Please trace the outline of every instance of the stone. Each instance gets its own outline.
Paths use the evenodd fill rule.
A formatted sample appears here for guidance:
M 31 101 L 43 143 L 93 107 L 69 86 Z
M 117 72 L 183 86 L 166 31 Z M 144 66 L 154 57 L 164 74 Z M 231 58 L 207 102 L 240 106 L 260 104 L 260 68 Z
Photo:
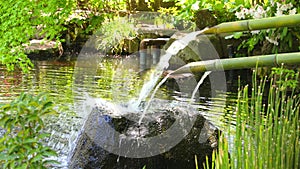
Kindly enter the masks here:
M 28 45 L 24 45 L 25 47 L 25 52 L 28 56 L 30 59 L 39 60 L 57 59 L 63 54 L 63 50 L 62 45 L 60 42 L 54 41 L 42 40 L 32 39 L 34 40 L 30 40 L 30 44 Z
M 201 30 L 207 27 L 211 27 L 217 25 L 217 20 L 211 13 L 208 9 L 204 9 L 196 11 L 194 15 L 195 21 L 197 28 Z
M 76 144 L 69 157 L 69 169 L 90 168 L 113 169 L 122 169 L 126 168 L 135 169 L 140 169 L 144 166 L 155 169 L 164 168 L 171 168 L 175 169 L 184 168 L 194 168 L 194 155 L 197 155 L 199 161 L 204 163 L 206 156 L 210 156 L 214 148 L 216 148 L 216 141 L 212 142 L 212 140 L 217 140 L 215 136 L 216 129 L 210 126 L 203 117 L 193 113 L 189 115 L 182 112 L 191 111 L 180 106 L 174 109 L 174 104 L 167 104 L 167 102 L 160 100 L 159 101 L 155 100 L 153 105 L 156 105 L 165 111 L 157 113 L 148 113 L 145 117 L 143 121 L 150 121 L 145 127 L 143 122 L 140 126 L 134 119 L 141 117 L 135 113 L 126 114 L 126 118 L 124 117 L 113 116 L 113 108 L 104 108 L 100 106 L 95 107 L 89 115 L 77 139 Z M 108 123 L 114 130 L 131 138 L 137 137 L 138 134 L 142 138 L 153 137 L 167 131 L 173 124 L 175 120 L 173 116 L 186 116 L 183 118 L 193 119 L 194 124 L 189 132 L 185 130 L 185 124 L 180 121 L 178 124 L 182 125 L 181 131 L 176 132 L 176 135 L 170 135 L 166 137 L 177 137 L 182 132 L 188 132 L 186 136 L 174 147 L 167 152 L 151 156 L 151 157 L 136 158 L 121 156 L 115 155 L 98 145 L 105 142 L 110 144 L 105 146 L 111 146 L 122 147 L 117 151 L 128 153 L 128 156 L 133 153 L 131 145 L 116 139 L 115 134 L 107 130 L 102 127 L 104 121 Z M 164 149 L 164 145 L 160 145 L 162 150 Z
M 121 53 L 131 54 L 137 52 L 139 49 L 139 41 L 137 37 L 130 37 L 132 38 L 128 38 L 124 39 L 124 43 L 122 48 L 123 52 Z
M 195 39 L 190 41 L 186 47 L 179 51 L 176 55 L 171 58 L 170 62 L 170 66 L 174 65 L 172 69 L 177 68 L 184 65 L 185 64 L 192 62 L 204 60 L 209 60 L 214 59 L 223 58 L 223 45 L 220 39 L 220 37 L 212 34 L 208 35 L 205 35 L 201 34 L 203 35 L 198 35 Z M 169 41 L 164 48 L 168 49 L 174 41 L 179 40 L 179 43 L 186 44 L 186 42 L 183 42 L 183 37 L 184 37 L 190 33 L 191 32 L 176 32 L 170 39 Z
M 201 34 L 197 35 L 195 39 L 190 41 L 186 47 L 178 52 L 170 61 L 170 66 L 174 65 L 172 69 L 173 69 L 188 63 L 198 61 L 218 59 L 222 59 L 234 56 L 238 47 L 245 38 L 243 37 L 239 39 L 227 38 L 233 34 L 227 33 L 222 34 Z M 172 36 L 168 42 L 164 47 L 166 51 L 171 45 L 171 44 L 177 40 L 181 43 L 185 44 L 187 42 L 183 42 L 183 38 L 193 32 L 182 31 L 178 31 Z

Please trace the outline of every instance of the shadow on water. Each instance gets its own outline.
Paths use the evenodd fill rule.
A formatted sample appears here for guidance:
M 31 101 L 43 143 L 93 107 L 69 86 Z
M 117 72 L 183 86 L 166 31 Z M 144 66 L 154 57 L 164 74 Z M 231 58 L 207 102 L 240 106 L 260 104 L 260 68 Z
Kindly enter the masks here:
M 145 164 L 147 168 L 170 168 L 174 169 L 179 168 L 195 168 L 194 159 L 194 155 L 197 155 L 199 161 L 204 160 L 205 156 L 210 154 L 215 147 L 215 142 L 217 138 L 216 129 L 214 126 L 223 125 L 219 122 L 224 122 L 229 121 L 234 124 L 234 117 L 230 113 L 226 114 L 218 104 L 220 100 L 225 99 L 228 109 L 234 106 L 235 93 L 237 88 L 237 76 L 242 75 L 247 82 L 247 71 L 238 71 L 226 72 L 228 89 L 233 92 L 221 93 L 219 98 L 212 98 L 210 91 L 210 83 L 207 78 L 200 87 L 200 93 L 195 103 L 190 105 L 197 110 L 197 113 L 188 114 L 195 122 L 190 131 L 182 141 L 170 150 L 152 157 L 144 158 L 128 158 L 116 155 L 104 150 L 98 143 L 91 139 L 91 135 L 96 138 L 100 136 L 99 131 L 95 130 L 99 124 L 99 119 L 103 119 L 121 134 L 136 136 L 135 129 L 140 128 L 138 133 L 148 137 L 165 132 L 175 121 L 174 117 L 181 119 L 174 107 L 181 108 L 180 104 L 177 105 L 173 103 L 188 101 L 188 97 L 185 98 L 185 93 L 182 93 L 174 79 L 170 79 L 160 88 L 155 97 L 157 101 L 154 105 L 159 108 L 169 105 L 173 106 L 157 113 L 149 113 L 145 118 L 149 118 L 147 126 L 144 126 L 145 130 L 140 129 L 144 127 L 138 125 L 137 121 L 136 113 L 129 112 L 125 118 L 119 115 L 107 114 L 107 111 L 93 105 L 73 105 L 79 100 L 86 100 L 86 96 L 78 91 L 73 91 L 73 84 L 78 85 L 83 92 L 87 93 L 90 97 L 101 98 L 106 101 L 122 104 L 127 102 L 133 98 L 137 98 L 147 75 L 140 75 L 138 64 L 136 66 L 133 64 L 128 65 L 124 60 L 129 59 L 138 62 L 136 58 L 131 58 L 115 59 L 103 58 L 100 65 L 98 65 L 96 74 L 92 78 L 83 77 L 80 79 L 74 78 L 74 68 L 75 62 L 63 61 L 36 61 L 34 69 L 25 75 L 17 71 L 8 74 L 2 66 L 0 70 L 0 103 L 6 103 L 18 96 L 20 92 L 28 92 L 32 93 L 45 92 L 49 92 L 51 97 L 56 101 L 59 116 L 47 120 L 47 132 L 51 133 L 51 137 L 47 140 L 47 144 L 53 147 L 60 155 L 58 159 L 63 163 L 55 168 L 67 168 L 67 156 L 73 151 L 72 157 L 68 157 L 70 161 L 76 157 L 76 161 L 72 163 L 70 168 L 100 168 L 142 168 Z M 206 140 L 199 142 L 201 130 L 206 127 L 209 132 L 210 138 L 204 137 Z M 77 137 L 83 128 L 89 128 L 94 132 L 89 133 L 88 137 Z M 115 140 L 110 142 L 118 147 L 122 146 L 122 142 Z M 80 115 L 74 112 L 81 106 L 86 106 L 81 108 L 85 109 Z M 90 112 L 95 113 L 98 120 L 88 118 Z M 108 132 L 105 138 L 110 139 L 115 139 Z M 125 144 L 124 147 L 130 148 L 130 146 Z M 124 152 L 131 150 L 124 148 Z M 81 132 L 81 136 L 87 134 Z M 76 138 L 78 143 L 74 145 Z M 197 81 L 201 78 L 196 76 Z M 173 113 L 173 117 L 169 115 Z

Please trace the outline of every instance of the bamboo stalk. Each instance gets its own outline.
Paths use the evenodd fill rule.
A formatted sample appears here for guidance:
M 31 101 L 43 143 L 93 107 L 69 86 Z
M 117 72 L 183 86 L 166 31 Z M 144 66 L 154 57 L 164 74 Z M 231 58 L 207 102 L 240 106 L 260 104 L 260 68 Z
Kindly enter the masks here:
M 294 53 L 286 53 L 282 54 L 264 55 L 257 56 L 243 57 L 237 58 L 219 59 L 202 61 L 194 62 L 189 63 L 179 68 L 171 73 L 172 74 L 186 73 L 193 72 L 217 71 L 228 70 L 237 69 L 252 68 L 258 66 L 258 67 L 269 66 L 279 66 L 283 64 L 286 65 L 293 65 L 300 64 L 300 52 L 296 52 Z
M 296 14 L 294 15 L 285 15 L 276 17 L 272 17 L 259 19 L 255 19 L 239 21 L 222 23 L 213 27 L 212 27 L 202 33 L 206 34 L 216 34 L 233 32 L 248 31 L 265 29 L 272 28 L 286 27 L 291 26 L 295 26 L 300 25 L 300 14 Z

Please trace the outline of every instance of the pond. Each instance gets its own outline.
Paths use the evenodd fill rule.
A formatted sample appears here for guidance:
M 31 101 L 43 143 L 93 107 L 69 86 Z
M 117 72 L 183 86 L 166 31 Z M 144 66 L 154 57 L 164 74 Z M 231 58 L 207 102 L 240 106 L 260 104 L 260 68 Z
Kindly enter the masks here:
M 119 105 L 126 103 L 138 98 L 144 84 L 150 80 L 151 82 L 151 70 L 143 71 L 140 70 L 138 57 L 134 56 L 119 58 L 103 57 L 96 67 L 92 67 L 91 70 L 82 68 L 78 63 L 77 58 L 69 60 L 41 61 L 33 61 L 35 67 L 27 74 L 16 71 L 10 73 L 6 72 L 5 67 L 0 67 L 0 104 L 7 103 L 15 98 L 22 92 L 36 93 L 43 92 L 48 92 L 56 105 L 56 109 L 59 113 L 58 117 L 53 117 L 46 119 L 47 127 L 46 131 L 52 134 L 48 141 L 47 139 L 47 144 L 54 148 L 59 154 L 58 160 L 62 163 L 55 168 L 67 168 L 68 157 L 72 149 L 74 149 L 76 139 L 94 105 L 89 103 L 89 99 L 100 100 L 103 104 L 112 103 Z M 224 102 L 226 107 L 230 109 L 234 104 L 235 93 L 237 88 L 236 80 L 238 75 L 242 74 L 246 75 L 245 71 L 226 71 L 228 92 L 219 93 L 217 97 L 212 97 L 209 78 L 203 79 L 204 81 L 200 87 L 199 94 L 193 103 L 189 101 L 190 94 L 182 92 L 184 90 L 177 84 L 181 81 L 186 81 L 189 76 L 171 78 L 159 88 L 154 98 L 159 99 L 153 103 L 156 107 L 160 107 L 172 104 L 176 107 L 183 106 L 179 103 L 190 104 L 197 110 L 197 114 L 205 117 L 212 126 L 219 126 L 228 119 L 233 120 L 228 114 L 223 114 Z M 173 148 L 162 155 L 152 157 L 147 160 L 141 160 L 136 161 L 132 158 L 127 159 L 116 155 L 111 155 L 103 168 L 130 168 L 142 168 L 144 164 L 149 168 L 153 167 L 164 168 L 194 168 L 194 156 L 199 146 L 197 141 L 191 141 L 189 146 L 195 151 L 188 150 L 190 154 L 189 158 L 185 158 L 187 152 L 183 152 L 182 148 Z M 119 123 L 124 125 L 124 121 L 115 120 L 114 123 Z M 191 92 L 195 87 L 186 86 Z M 201 149 L 196 155 L 201 156 Z M 197 82 L 201 77 L 195 76 Z M 196 123 L 193 128 L 198 128 Z M 242 76 L 247 80 L 248 76 Z

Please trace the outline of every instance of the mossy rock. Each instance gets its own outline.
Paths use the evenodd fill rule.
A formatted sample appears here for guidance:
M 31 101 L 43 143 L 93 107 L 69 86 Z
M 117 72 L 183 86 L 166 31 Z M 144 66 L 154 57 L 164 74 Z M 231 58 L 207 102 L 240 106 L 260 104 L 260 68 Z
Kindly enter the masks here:
M 204 10 L 199 10 L 195 12 L 194 17 L 197 28 L 201 30 L 207 27 L 211 27 L 217 25 L 217 20 L 211 13 L 208 9 L 202 9 Z

